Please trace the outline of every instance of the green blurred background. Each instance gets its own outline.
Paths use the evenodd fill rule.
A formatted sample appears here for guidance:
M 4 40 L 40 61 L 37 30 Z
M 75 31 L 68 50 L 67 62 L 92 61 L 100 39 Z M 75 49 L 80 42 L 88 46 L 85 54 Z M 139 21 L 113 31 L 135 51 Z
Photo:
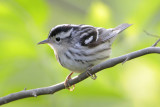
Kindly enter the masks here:
M 21 91 L 25 88 L 30 89 L 49 86 L 63 81 L 70 72 L 66 69 L 60 66 L 56 60 L 52 49 L 46 45 L 42 45 L 38 46 L 37 43 L 47 38 L 50 29 L 56 25 L 68 23 L 71 24 L 88 24 L 99 27 L 111 28 L 123 23 L 131 23 L 133 25 L 118 36 L 112 47 L 113 51 L 111 57 L 115 57 L 150 46 L 158 39 L 144 34 L 144 30 L 153 34 L 160 35 L 160 0 L 105 0 L 0 0 L 0 97 L 16 92 Z M 98 78 L 94 81 L 90 78 L 76 85 L 76 88 L 72 93 L 67 90 L 63 90 L 52 95 L 39 96 L 36 98 L 27 98 L 12 102 L 5 105 L 3 107 L 58 107 L 136 107 L 160 107 L 160 57 L 157 53 L 156 54 L 148 55 L 126 62 L 124 65 L 120 64 L 114 67 L 102 71 L 97 74 Z

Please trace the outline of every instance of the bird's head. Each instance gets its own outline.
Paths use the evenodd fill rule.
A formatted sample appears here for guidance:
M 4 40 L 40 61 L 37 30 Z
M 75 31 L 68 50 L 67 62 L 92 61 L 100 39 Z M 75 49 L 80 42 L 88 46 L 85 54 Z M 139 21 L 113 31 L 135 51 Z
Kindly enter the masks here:
M 49 35 L 47 39 L 40 42 L 37 44 L 47 44 L 51 46 L 55 51 L 59 51 L 60 49 L 60 51 L 68 47 L 69 47 L 70 43 L 71 45 L 72 35 L 71 37 L 73 29 L 77 28 L 76 27 L 75 25 L 65 24 L 62 25 L 60 25 L 56 26 L 50 30 L 50 31 Z

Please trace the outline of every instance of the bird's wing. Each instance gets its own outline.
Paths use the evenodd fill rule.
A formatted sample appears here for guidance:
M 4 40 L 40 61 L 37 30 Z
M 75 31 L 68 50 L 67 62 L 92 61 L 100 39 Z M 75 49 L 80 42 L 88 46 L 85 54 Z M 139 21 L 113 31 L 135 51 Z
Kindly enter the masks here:
M 130 26 L 132 25 L 130 24 L 124 23 L 126 24 L 122 24 L 114 28 L 107 29 L 103 28 L 97 28 L 92 26 L 86 25 L 81 25 L 81 28 L 79 33 L 77 34 L 80 35 L 79 40 L 80 38 L 79 43 L 82 45 L 80 46 L 94 47 L 107 41 L 108 40 L 109 40 L 111 44 L 114 40 L 114 39 L 116 36 L 118 34 Z
M 86 47 L 84 46 L 91 47 L 98 39 L 97 33 L 98 35 L 98 33 L 96 28 L 92 26 L 86 25 L 81 25 L 81 30 L 80 28 L 79 32 L 77 32 L 79 36 L 77 37 L 79 37 L 79 41 L 78 41 L 81 45 L 82 46 Z

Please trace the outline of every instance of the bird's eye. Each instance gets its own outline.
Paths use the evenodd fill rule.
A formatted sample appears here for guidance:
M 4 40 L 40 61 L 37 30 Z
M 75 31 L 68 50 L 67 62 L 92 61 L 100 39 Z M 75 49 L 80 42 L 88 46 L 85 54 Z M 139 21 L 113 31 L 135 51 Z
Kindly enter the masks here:
M 56 40 L 58 43 L 60 41 L 60 37 L 57 37 Z

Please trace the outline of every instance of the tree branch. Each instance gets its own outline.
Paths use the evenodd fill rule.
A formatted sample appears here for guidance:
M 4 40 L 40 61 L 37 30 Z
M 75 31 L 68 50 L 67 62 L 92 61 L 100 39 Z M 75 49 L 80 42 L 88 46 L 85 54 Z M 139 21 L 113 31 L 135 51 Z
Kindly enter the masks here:
M 40 88 L 28 90 L 24 90 L 19 92 L 10 94 L 6 96 L 0 98 L 0 105 L 2 105 L 10 102 L 13 101 L 24 98 L 31 97 L 36 97 L 40 95 L 52 94 L 63 89 L 65 89 L 64 82 L 57 84 L 52 86 Z M 94 74 L 104 69 L 112 67 L 120 63 L 123 63 L 129 60 L 142 56 L 147 54 L 156 53 L 160 54 L 160 47 L 150 47 L 143 49 L 124 55 L 114 58 L 108 60 L 95 66 L 91 68 L 89 72 L 92 74 Z M 86 72 L 83 73 L 77 76 L 70 80 L 69 79 L 69 84 L 72 85 L 78 83 L 87 78 L 88 78 L 88 76 Z M 156 41 L 156 45 L 159 41 L 159 39 L 157 43 Z

